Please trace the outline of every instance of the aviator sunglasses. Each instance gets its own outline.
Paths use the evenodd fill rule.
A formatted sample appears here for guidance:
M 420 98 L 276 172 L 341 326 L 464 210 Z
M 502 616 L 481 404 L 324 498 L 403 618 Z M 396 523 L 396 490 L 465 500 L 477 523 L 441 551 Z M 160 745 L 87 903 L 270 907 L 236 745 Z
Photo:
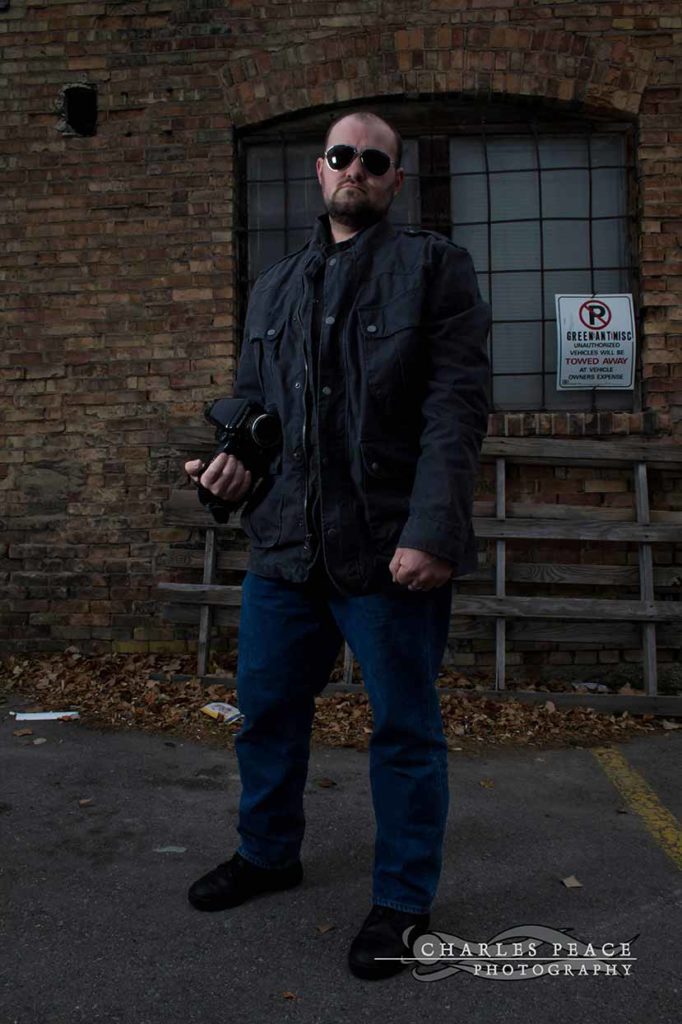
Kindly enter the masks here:
M 354 146 L 346 144 L 337 144 L 332 146 L 324 153 L 324 157 L 331 170 L 342 171 L 351 165 L 356 156 L 360 156 L 361 163 L 368 173 L 374 176 L 383 176 L 391 166 L 398 166 L 386 152 L 371 147 L 360 151 Z

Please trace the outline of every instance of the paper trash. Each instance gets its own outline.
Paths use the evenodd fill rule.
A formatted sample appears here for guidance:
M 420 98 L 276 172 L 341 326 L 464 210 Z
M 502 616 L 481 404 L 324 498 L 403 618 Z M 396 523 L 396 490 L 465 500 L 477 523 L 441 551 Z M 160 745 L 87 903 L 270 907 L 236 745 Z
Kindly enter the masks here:
M 20 713 L 9 712 L 14 715 L 17 721 L 21 721 L 54 720 L 64 718 L 70 718 L 79 717 L 79 711 L 48 711 L 44 712 L 28 712 Z
M 228 703 L 222 702 L 213 702 L 204 706 L 200 709 L 202 712 L 215 719 L 227 724 L 243 716 L 238 708 Z

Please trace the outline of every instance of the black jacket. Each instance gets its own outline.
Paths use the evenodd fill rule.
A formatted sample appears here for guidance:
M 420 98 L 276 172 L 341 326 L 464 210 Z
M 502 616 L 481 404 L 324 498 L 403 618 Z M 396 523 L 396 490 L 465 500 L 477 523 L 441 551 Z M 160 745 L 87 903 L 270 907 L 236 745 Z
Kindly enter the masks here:
M 355 235 L 354 244 L 324 260 L 330 238 L 327 214 L 319 217 L 309 243 L 259 274 L 250 295 L 234 396 L 252 398 L 278 411 L 283 427 L 283 449 L 273 462 L 264 488 L 245 504 L 240 521 L 250 541 L 249 571 L 291 581 L 304 581 L 317 551 L 310 519 L 312 468 L 319 485 L 323 558 L 329 576 L 343 594 L 362 594 L 391 582 L 388 565 L 397 546 L 420 549 L 452 562 L 458 575 L 476 568 L 476 544 L 471 522 L 475 478 L 489 410 L 489 365 L 485 343 L 491 320 L 490 308 L 481 298 L 469 252 L 432 231 L 395 229 L 386 218 Z M 311 333 L 315 276 L 324 270 L 317 390 L 313 395 Z M 310 465 L 312 417 L 316 418 L 315 468 Z

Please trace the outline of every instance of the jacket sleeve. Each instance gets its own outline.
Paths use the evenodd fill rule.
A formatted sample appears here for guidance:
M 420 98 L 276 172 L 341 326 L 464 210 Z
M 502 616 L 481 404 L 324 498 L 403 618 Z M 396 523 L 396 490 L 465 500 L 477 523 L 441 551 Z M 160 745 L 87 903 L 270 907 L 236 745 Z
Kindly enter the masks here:
M 245 334 L 239 358 L 236 377 L 231 397 L 238 398 L 248 398 L 265 405 L 264 399 L 255 359 L 254 347 Z M 251 488 L 243 498 L 237 502 L 228 501 L 204 491 L 198 491 L 199 500 L 210 512 L 215 520 L 220 523 L 227 522 L 231 513 L 242 506 L 252 496 L 255 484 L 252 479 Z
M 447 241 L 436 245 L 424 310 L 423 332 L 428 364 L 422 412 L 421 453 L 417 463 L 408 517 L 397 546 L 418 549 L 459 565 L 470 533 L 476 475 L 490 407 L 487 337 L 491 321 L 491 308 L 481 297 L 471 257 L 465 249 Z

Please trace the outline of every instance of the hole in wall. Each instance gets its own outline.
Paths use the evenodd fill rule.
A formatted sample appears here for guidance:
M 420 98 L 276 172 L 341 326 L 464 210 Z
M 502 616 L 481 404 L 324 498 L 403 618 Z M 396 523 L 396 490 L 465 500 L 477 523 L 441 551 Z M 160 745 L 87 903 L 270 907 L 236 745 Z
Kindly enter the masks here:
M 86 83 L 65 86 L 60 92 L 59 100 L 57 104 L 58 112 L 61 116 L 58 128 L 61 133 L 82 136 L 90 136 L 96 134 L 98 109 L 97 105 L 97 91 L 94 85 Z

